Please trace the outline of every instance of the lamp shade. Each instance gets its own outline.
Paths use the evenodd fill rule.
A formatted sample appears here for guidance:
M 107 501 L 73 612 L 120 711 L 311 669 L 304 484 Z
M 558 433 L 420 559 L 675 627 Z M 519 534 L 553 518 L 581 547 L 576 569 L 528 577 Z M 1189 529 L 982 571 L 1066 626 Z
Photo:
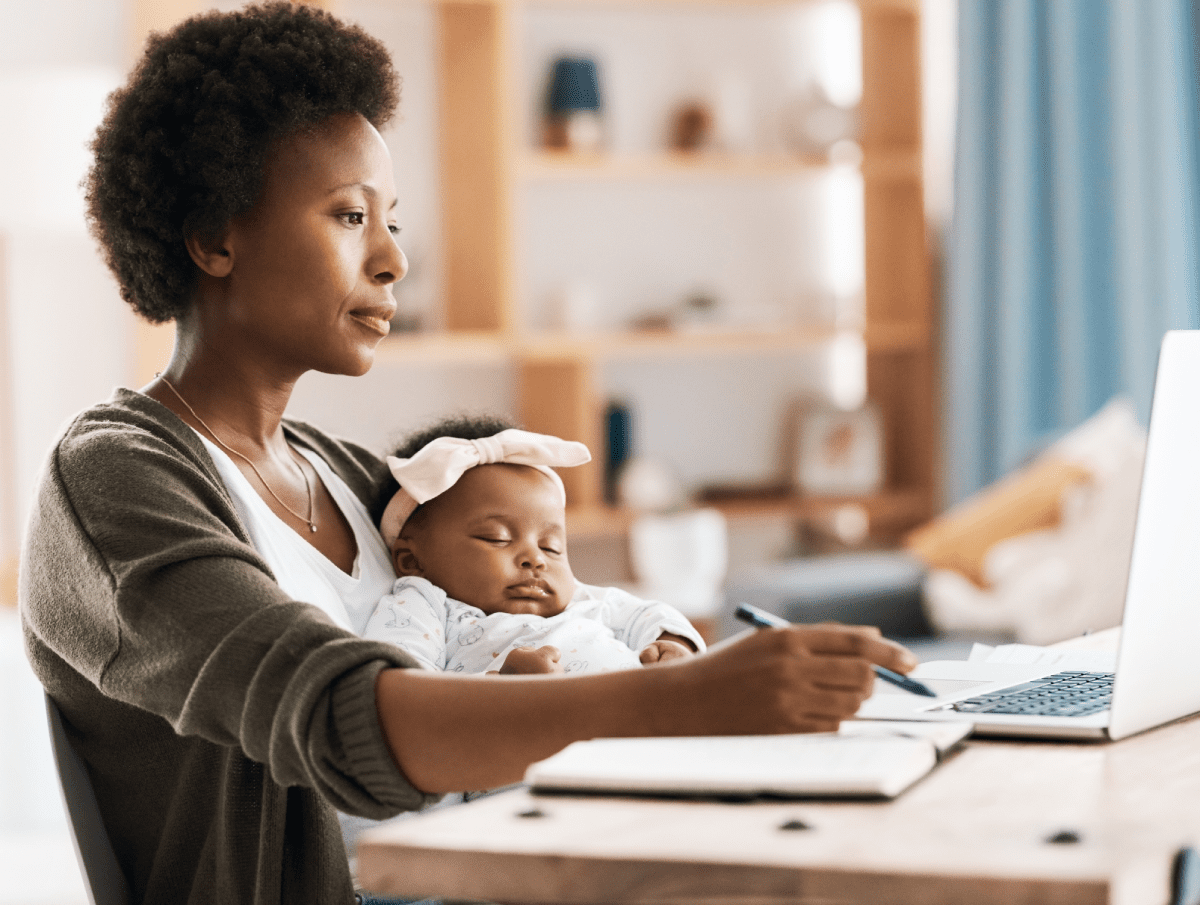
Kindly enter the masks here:
M 598 80 L 597 65 L 593 59 L 564 57 L 556 60 L 553 66 L 548 97 L 548 109 L 551 114 L 560 114 L 583 110 L 598 111 L 602 106 Z

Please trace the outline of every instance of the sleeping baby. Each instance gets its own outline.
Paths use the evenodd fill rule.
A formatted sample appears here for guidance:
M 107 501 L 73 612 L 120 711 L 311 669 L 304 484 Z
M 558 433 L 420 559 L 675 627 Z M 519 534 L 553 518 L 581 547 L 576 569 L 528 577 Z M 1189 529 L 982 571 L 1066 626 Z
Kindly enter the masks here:
M 380 529 L 391 552 L 398 578 L 390 593 L 379 602 L 363 635 L 401 646 L 427 668 L 457 672 L 515 674 L 601 672 L 633 668 L 690 656 L 704 649 L 704 641 L 683 615 L 667 604 L 641 600 L 619 589 L 589 586 L 576 581 L 568 564 L 563 482 L 552 468 L 581 465 L 592 458 L 583 444 L 515 429 L 494 418 L 447 420 L 407 442 L 387 460 L 394 482 L 385 487 Z

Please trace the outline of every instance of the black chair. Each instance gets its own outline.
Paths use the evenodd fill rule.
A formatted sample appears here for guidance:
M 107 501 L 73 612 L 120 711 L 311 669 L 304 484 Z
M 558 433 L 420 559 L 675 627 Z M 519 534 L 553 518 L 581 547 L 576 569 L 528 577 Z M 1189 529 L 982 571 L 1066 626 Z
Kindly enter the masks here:
M 85 763 L 71 745 L 66 733 L 61 712 L 53 700 L 46 695 L 46 707 L 52 745 L 65 806 L 80 867 L 92 905 L 129 905 L 130 897 L 128 886 L 103 823 L 94 791 Z

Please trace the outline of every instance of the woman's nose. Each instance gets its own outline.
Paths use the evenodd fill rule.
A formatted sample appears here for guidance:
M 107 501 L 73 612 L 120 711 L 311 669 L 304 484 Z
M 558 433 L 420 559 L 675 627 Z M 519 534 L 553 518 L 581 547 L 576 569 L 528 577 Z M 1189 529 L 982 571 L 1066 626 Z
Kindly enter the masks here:
M 375 245 L 369 267 L 375 280 L 383 284 L 390 284 L 403 279 L 408 269 L 408 260 L 385 223 L 376 231 L 382 233 L 375 238 Z

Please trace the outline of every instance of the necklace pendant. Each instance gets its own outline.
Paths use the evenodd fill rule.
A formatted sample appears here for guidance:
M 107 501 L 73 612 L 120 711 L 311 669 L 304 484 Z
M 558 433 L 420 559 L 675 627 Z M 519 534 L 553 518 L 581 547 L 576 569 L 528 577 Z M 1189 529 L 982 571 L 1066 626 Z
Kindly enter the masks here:
M 317 533 L 317 527 L 314 523 L 310 522 L 308 526 L 311 533 Z

